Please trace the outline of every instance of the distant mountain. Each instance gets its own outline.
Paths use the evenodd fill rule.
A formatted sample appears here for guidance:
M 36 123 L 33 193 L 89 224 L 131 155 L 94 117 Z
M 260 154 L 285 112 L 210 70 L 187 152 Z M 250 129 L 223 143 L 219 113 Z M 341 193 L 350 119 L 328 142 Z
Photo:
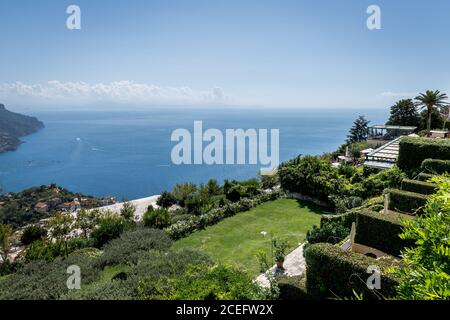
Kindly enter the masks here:
M 15 113 L 7 110 L 3 104 L 0 104 L 0 153 L 10 151 L 16 150 L 21 143 L 19 138 L 35 132 L 44 127 L 44 124 L 36 118 Z

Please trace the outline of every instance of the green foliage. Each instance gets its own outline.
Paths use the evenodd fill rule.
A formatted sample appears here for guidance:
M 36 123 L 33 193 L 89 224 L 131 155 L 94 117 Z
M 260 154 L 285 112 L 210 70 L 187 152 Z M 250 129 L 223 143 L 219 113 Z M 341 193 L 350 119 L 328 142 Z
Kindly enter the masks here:
M 211 179 L 205 184 L 201 184 L 199 190 L 200 195 L 207 197 L 211 197 L 216 196 L 222 194 L 222 189 L 218 183 L 217 180 L 213 179 Z
M 164 207 L 154 209 L 151 205 L 143 216 L 144 225 L 147 227 L 151 227 L 159 229 L 161 229 L 165 228 L 169 226 L 171 221 L 170 215 L 167 209 L 163 208 Z
M 122 217 L 111 214 L 101 218 L 98 227 L 92 232 L 91 237 L 93 239 L 95 247 L 100 248 L 113 239 L 118 238 L 122 234 L 126 227 L 126 222 Z
M 307 293 L 306 284 L 306 275 L 300 276 L 291 276 L 293 277 L 282 276 L 277 278 L 277 283 L 280 291 L 279 296 L 280 300 L 292 301 L 307 300 L 314 300 L 314 297 L 313 297 Z
M 398 163 L 399 168 L 406 172 L 417 170 L 421 167 L 422 162 L 426 159 L 441 159 L 445 160 L 450 159 L 450 140 L 446 139 L 440 139 L 418 138 L 407 137 L 400 140 L 400 149 Z
M 347 143 L 353 143 L 362 141 L 367 139 L 367 138 L 369 131 L 368 125 L 370 121 L 366 120 L 367 119 L 363 116 L 359 116 L 354 122 L 354 123 L 348 134 L 347 139 Z
M 402 99 L 393 105 L 390 110 L 390 117 L 386 125 L 410 126 L 414 126 L 418 127 L 420 124 L 420 119 L 418 111 L 416 106 L 412 99 Z
M 421 165 L 421 169 L 433 174 L 439 174 L 450 173 L 450 160 L 429 159 L 425 159 L 422 163 Z
M 305 251 L 305 255 L 307 266 L 306 271 L 307 277 L 306 282 L 308 294 L 318 298 L 342 297 L 352 297 L 354 292 L 362 293 L 365 299 L 378 299 L 381 297 L 387 298 L 395 296 L 395 287 L 399 284 L 393 275 L 387 273 L 387 269 L 391 266 L 391 262 L 381 259 L 377 260 L 360 254 L 351 252 L 334 245 L 323 243 L 319 243 L 308 247 Z M 368 289 L 366 282 L 371 274 L 367 273 L 368 266 L 379 266 L 381 273 L 381 281 L 382 285 L 380 290 L 373 290 Z
M 403 260 L 405 264 L 404 268 L 398 270 L 397 274 L 400 278 L 400 284 L 398 287 L 399 296 L 404 299 L 424 300 L 439 299 L 450 300 L 450 236 L 450 180 L 448 176 L 443 178 L 436 178 L 434 181 L 439 183 L 440 188 L 437 194 L 431 197 L 425 209 L 425 214 L 412 221 L 407 221 L 404 232 L 401 236 L 402 239 L 413 241 L 418 245 L 405 251 L 403 255 Z
M 68 277 L 67 268 L 72 265 L 78 265 L 82 271 L 81 285 L 82 287 L 98 279 L 99 275 L 99 270 L 93 267 L 91 258 L 83 256 L 70 256 L 66 259 L 58 258 L 51 262 L 46 262 L 41 260 L 30 262 L 16 272 L 1 280 L 0 291 L 0 300 L 46 300 L 57 299 L 68 293 L 67 282 Z
M 37 240 L 41 240 L 47 237 L 47 230 L 44 228 L 38 225 L 31 225 L 27 227 L 26 227 L 21 236 L 20 240 L 23 245 L 28 245 Z
M 426 116 L 426 123 L 425 128 L 427 129 L 428 135 L 433 126 L 432 120 L 433 118 L 433 114 L 438 113 L 443 108 L 447 106 L 447 102 L 446 101 L 448 98 L 446 94 L 442 93 L 438 90 L 434 91 L 428 90 L 424 93 L 422 93 L 418 96 L 415 99 L 418 105 L 425 109 L 424 113 Z M 439 128 L 442 128 L 442 124 L 440 124 Z
M 44 185 L 27 189 L 17 193 L 8 193 L 8 196 L 2 196 L 0 193 L 0 202 L 5 202 L 0 208 L 0 224 L 8 224 L 16 229 L 41 220 L 48 218 L 61 211 L 57 204 L 73 201 L 74 197 L 82 197 L 88 199 L 88 207 L 94 207 L 99 205 L 100 199 L 84 195 L 76 194 L 55 185 Z M 36 211 L 34 208 L 38 202 L 42 202 L 48 204 L 48 209 L 46 212 Z
M 340 194 L 342 191 L 343 185 L 345 185 L 343 177 L 339 175 L 337 169 L 333 168 L 329 162 L 314 156 L 307 156 L 295 159 L 284 164 L 278 170 L 281 185 L 283 189 L 293 192 L 297 192 L 306 196 L 310 196 L 325 201 L 329 202 L 329 195 L 336 194 Z
M 332 220 L 322 225 L 320 228 L 314 225 L 313 228 L 307 232 L 306 238 L 309 244 L 320 243 L 330 243 L 334 244 L 338 243 L 348 236 L 349 232 L 350 232 L 350 228 L 345 226 L 339 221 L 334 221 Z
M 402 190 L 429 195 L 435 193 L 437 190 L 437 185 L 433 183 L 420 181 L 416 180 L 404 179 L 402 182 Z
M 389 210 L 395 211 L 412 215 L 421 215 L 423 212 L 423 208 L 426 204 L 428 197 L 425 195 L 412 192 L 394 189 L 390 189 L 388 192 L 389 196 Z
M 26 250 L 25 255 L 25 260 L 28 262 L 37 260 L 52 261 L 56 258 L 66 256 L 75 251 L 84 248 L 92 246 L 94 244 L 91 240 L 84 238 L 73 238 L 66 241 L 60 239 L 53 242 L 48 240 L 37 240 L 30 244 Z
M 125 264 L 129 265 L 136 264 L 141 256 L 144 256 L 147 251 L 154 250 L 165 251 L 169 249 L 172 243 L 172 242 L 165 232 L 156 229 L 138 228 L 137 229 L 124 232 L 120 237 L 111 241 L 105 245 L 103 254 L 96 262 L 96 266 L 98 266 L 102 269 L 106 267 L 121 264 Z
M 197 187 L 195 184 L 191 183 L 183 183 L 181 184 L 176 184 L 174 188 L 173 189 L 172 194 L 175 198 L 180 206 L 184 207 L 186 199 L 197 192 Z
M 161 193 L 161 194 L 157 201 L 157 205 L 162 207 L 164 208 L 168 208 L 173 205 L 177 203 L 177 201 L 175 197 L 171 192 L 165 191 Z
M 245 198 L 235 203 L 228 203 L 221 207 L 215 208 L 206 213 L 199 216 L 192 216 L 188 219 L 176 222 L 165 229 L 171 238 L 175 240 L 185 237 L 195 231 L 217 223 L 225 218 L 233 216 L 240 212 L 246 211 L 264 202 L 271 201 L 277 199 L 280 195 L 280 191 L 271 191 L 271 192 L 262 194 L 254 197 L 253 199 L 247 199 Z
M 272 245 L 274 258 L 276 262 L 284 262 L 286 254 L 287 251 L 289 247 L 289 243 L 283 240 L 277 238 L 273 238 L 275 239 L 272 239 Z
M 234 181 L 225 180 L 224 185 L 224 193 L 227 199 L 233 202 L 237 202 L 243 198 L 250 198 L 257 195 L 261 193 L 261 187 L 260 182 L 256 179 L 250 179 L 243 181 L 238 181 L 232 180 Z
M 126 200 L 123 204 L 121 209 L 120 212 L 121 217 L 125 219 L 127 221 L 133 221 L 136 210 L 136 207 L 131 203 L 127 201 Z
M 385 189 L 390 188 L 399 188 L 401 185 L 401 183 L 406 176 L 398 167 L 394 166 L 393 168 L 381 171 L 381 172 L 370 175 L 363 180 L 361 184 L 362 186 L 360 196 L 366 198 L 381 195 Z
M 185 300 L 260 300 L 267 297 L 266 290 L 261 288 L 258 284 L 254 283 L 252 278 L 246 274 L 231 267 L 221 265 L 212 267 L 207 264 L 205 265 L 193 265 L 189 266 L 186 272 L 177 278 L 161 277 L 158 281 L 154 289 L 155 294 L 143 294 L 144 299 Z M 140 291 L 145 292 L 142 288 Z
M 442 129 L 444 126 L 445 120 L 439 111 L 435 109 L 434 108 L 431 112 L 431 121 L 430 128 L 431 130 L 436 129 Z M 426 137 L 427 133 L 427 127 L 428 119 L 429 115 L 427 109 L 420 113 L 420 115 L 419 128 L 424 131 Z
M 420 173 L 417 177 L 418 180 L 421 181 L 427 182 L 435 176 L 435 175 L 427 173 L 422 173 L 424 172 Z
M 2 224 L 0 224 L 0 250 L 1 256 L 3 261 L 6 261 L 8 257 L 10 248 L 10 239 L 12 235 L 13 231 L 12 227 L 8 225 Z
M 260 176 L 261 182 L 261 188 L 265 190 L 274 188 L 275 186 L 279 184 L 279 181 L 277 173 L 272 175 L 262 175 Z
M 368 246 L 374 248 L 391 255 L 398 256 L 405 248 L 414 246 L 414 242 L 401 240 L 399 236 L 401 233 L 404 225 L 398 217 L 364 210 L 358 213 L 357 217 L 355 241 L 356 243 Z

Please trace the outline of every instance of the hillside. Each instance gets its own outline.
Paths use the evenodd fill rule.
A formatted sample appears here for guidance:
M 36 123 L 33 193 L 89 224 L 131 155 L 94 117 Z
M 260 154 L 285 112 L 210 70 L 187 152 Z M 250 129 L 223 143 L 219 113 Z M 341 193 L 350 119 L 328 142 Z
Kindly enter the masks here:
M 0 153 L 15 150 L 21 143 L 19 138 L 35 132 L 44 127 L 44 124 L 36 118 L 15 113 L 7 110 L 3 104 L 0 104 Z

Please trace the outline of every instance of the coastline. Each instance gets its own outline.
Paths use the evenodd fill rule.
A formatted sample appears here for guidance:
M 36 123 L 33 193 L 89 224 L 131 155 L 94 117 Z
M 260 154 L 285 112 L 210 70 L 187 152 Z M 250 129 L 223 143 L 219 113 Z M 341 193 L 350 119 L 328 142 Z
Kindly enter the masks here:
M 151 196 L 128 201 L 130 203 L 135 206 L 136 210 L 134 219 L 136 220 L 134 221 L 141 221 L 149 205 L 156 207 L 156 203 L 160 195 L 153 195 Z M 112 205 L 96 208 L 102 211 L 110 211 L 117 214 L 120 214 L 120 212 L 123 207 L 124 202 L 120 202 Z

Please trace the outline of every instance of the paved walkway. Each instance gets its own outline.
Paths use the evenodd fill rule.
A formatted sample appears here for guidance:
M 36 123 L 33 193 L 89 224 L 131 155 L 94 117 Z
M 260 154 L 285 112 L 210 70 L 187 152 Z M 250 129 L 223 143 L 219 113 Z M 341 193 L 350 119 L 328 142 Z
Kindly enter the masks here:
M 282 275 L 290 277 L 302 275 L 306 269 L 306 264 L 305 259 L 303 255 L 304 244 L 303 244 L 297 248 L 287 255 L 285 259 L 284 266 L 284 270 L 280 270 L 275 265 L 269 270 L 274 276 L 278 276 Z M 269 287 L 269 282 L 265 274 L 261 274 L 256 278 L 256 282 L 258 282 L 261 286 L 265 287 Z

